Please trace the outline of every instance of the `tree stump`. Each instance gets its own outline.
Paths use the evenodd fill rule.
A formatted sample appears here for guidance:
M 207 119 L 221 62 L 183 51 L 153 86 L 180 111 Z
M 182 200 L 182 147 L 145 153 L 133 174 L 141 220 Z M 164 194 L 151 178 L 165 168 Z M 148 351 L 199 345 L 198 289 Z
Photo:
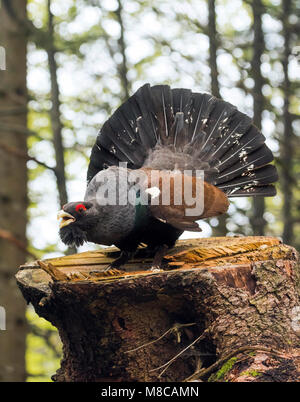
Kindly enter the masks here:
M 297 253 L 292 247 L 282 244 L 278 239 L 269 237 L 221 237 L 215 238 L 179 241 L 165 258 L 165 270 L 157 272 L 147 271 L 151 262 L 141 248 L 136 257 L 125 266 L 128 271 L 101 272 L 118 254 L 117 249 L 111 248 L 27 264 L 21 267 L 16 276 L 18 284 L 27 302 L 32 303 L 37 313 L 57 327 L 63 344 L 63 356 L 61 367 L 52 378 L 57 381 L 141 381 L 297 381 L 299 377 L 300 304 L 299 299 L 299 261 Z

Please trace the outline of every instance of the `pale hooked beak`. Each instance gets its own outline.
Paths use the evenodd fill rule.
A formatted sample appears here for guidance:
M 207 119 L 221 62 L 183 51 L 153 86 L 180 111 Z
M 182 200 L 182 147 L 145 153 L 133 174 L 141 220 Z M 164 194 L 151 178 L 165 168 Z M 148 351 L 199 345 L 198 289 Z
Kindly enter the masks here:
M 57 218 L 58 220 L 62 219 L 61 220 L 59 227 L 61 228 L 66 226 L 70 224 L 76 220 L 72 215 L 62 210 L 61 209 L 58 213 Z

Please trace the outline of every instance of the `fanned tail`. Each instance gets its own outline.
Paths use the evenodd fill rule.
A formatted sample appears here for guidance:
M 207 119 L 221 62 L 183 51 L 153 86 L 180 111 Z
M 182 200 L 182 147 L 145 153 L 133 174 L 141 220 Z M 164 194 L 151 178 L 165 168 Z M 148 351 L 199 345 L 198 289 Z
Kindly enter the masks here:
M 143 166 L 155 169 L 204 170 L 206 181 L 218 187 L 230 197 L 247 196 L 273 196 L 276 192 L 272 183 L 278 180 L 276 168 L 269 164 L 273 159 L 272 153 L 265 143 L 265 138 L 253 124 L 250 118 L 229 103 L 205 93 L 194 93 L 187 89 L 171 89 L 166 85 L 151 86 L 147 83 L 125 102 L 116 111 L 104 124 L 93 147 L 88 172 L 88 183 L 98 171 L 125 161 L 129 169 L 137 169 Z

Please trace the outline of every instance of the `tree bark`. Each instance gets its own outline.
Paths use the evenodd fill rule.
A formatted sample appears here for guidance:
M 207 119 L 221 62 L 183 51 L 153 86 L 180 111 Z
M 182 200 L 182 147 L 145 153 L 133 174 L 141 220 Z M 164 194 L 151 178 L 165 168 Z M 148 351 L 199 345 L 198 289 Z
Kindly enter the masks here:
M 48 0 L 47 4 L 48 16 L 48 23 L 49 43 L 47 46 L 46 50 L 48 57 L 48 61 L 51 85 L 51 101 L 52 103 L 50 115 L 53 134 L 53 142 L 55 153 L 56 164 L 55 171 L 59 196 L 60 204 L 63 205 L 67 203 L 68 199 L 66 185 L 65 170 L 64 151 L 62 135 L 62 130 L 63 126 L 61 121 L 60 108 L 59 89 L 57 75 L 57 66 L 55 58 L 56 52 L 54 42 L 54 34 L 53 15 L 51 11 L 51 0 Z
M 124 96 L 123 97 L 124 101 L 128 99 L 130 95 L 131 86 L 127 76 L 128 72 L 128 65 L 126 53 L 125 32 L 124 22 L 122 12 L 123 14 L 123 8 L 121 0 L 118 0 L 118 7 L 115 12 L 120 28 L 120 36 L 118 42 L 120 52 L 122 56 L 122 62 L 118 66 L 118 70 L 121 84 Z
M 217 57 L 217 52 L 219 44 L 217 30 L 216 25 L 216 21 L 215 0 L 209 0 L 208 5 L 208 26 L 209 50 L 209 63 L 211 78 L 211 94 L 218 98 L 221 98 L 218 79 L 219 73 L 218 74 Z M 228 216 L 228 214 L 223 214 L 217 218 L 218 222 L 218 226 L 212 228 L 214 236 L 226 236 L 227 232 L 226 224 Z
M 51 11 L 51 0 L 47 0 L 48 20 L 48 33 L 49 35 L 48 42 L 45 49 L 47 53 L 51 85 L 51 100 L 52 104 L 50 113 L 51 123 L 53 134 L 53 142 L 55 153 L 56 167 L 55 165 L 54 171 L 56 178 L 57 187 L 60 205 L 62 206 L 68 202 L 68 198 L 66 182 L 64 153 L 63 136 L 62 134 L 63 126 L 61 119 L 59 92 L 59 88 L 57 74 L 57 65 L 55 57 L 56 53 L 54 38 L 54 32 L 53 15 Z M 70 254 L 76 252 L 76 247 L 69 247 L 66 254 Z
M 0 257 L 0 305 L 6 309 L 6 331 L 0 331 L 1 356 L 0 361 L 0 381 L 24 381 L 26 376 L 25 361 L 25 347 L 27 328 L 25 316 L 25 303 L 13 278 L 16 266 L 26 259 L 26 241 L 27 175 L 26 158 L 17 158 L 9 153 L 1 151 L 0 162 Z M 0 45 L 5 47 L 6 59 L 6 71 L 0 71 L 0 111 L 18 110 L 16 114 L 9 113 L 1 115 L 1 125 L 15 128 L 1 130 L 1 143 L 7 147 L 16 149 L 27 156 L 26 136 L 21 132 L 26 130 L 27 122 L 26 58 L 27 39 L 18 21 L 26 21 L 26 0 L 17 1 L 12 0 L 7 9 L 7 2 L 3 2 L 0 11 Z
M 211 93 L 218 98 L 220 98 L 220 95 L 218 79 L 217 54 L 218 44 L 218 36 L 216 26 L 215 0 L 208 0 L 208 26 L 209 48 L 209 62 L 211 77 Z
M 284 50 L 282 58 L 282 63 L 284 75 L 284 80 L 282 85 L 282 89 L 284 97 L 283 118 L 284 127 L 283 138 L 281 144 L 281 167 L 282 181 L 283 203 L 283 221 L 284 225 L 283 234 L 283 240 L 292 243 L 294 238 L 294 223 L 292 214 L 293 198 L 293 157 L 294 153 L 293 148 L 293 135 L 292 118 L 289 111 L 291 90 L 291 86 L 288 69 L 289 63 L 289 58 L 291 54 L 291 34 L 289 24 L 289 18 L 291 11 L 291 0 L 286 0 L 282 2 L 282 14 L 284 45 Z
M 27 302 L 31 302 L 39 315 L 45 318 L 57 327 L 64 346 L 61 367 L 53 378 L 57 381 L 182 381 L 186 379 L 197 379 L 203 381 L 253 381 L 262 380 L 291 381 L 299 378 L 298 366 L 300 326 L 299 283 L 299 260 L 296 251 L 291 247 L 283 245 L 276 238 L 259 237 L 217 238 L 180 241 L 165 257 L 165 271 L 155 272 L 145 270 L 152 264 L 141 249 L 135 259 L 126 265 L 127 273 L 119 271 L 105 272 L 101 271 L 115 257 L 116 249 L 101 250 L 24 265 L 17 274 L 17 280 Z
M 251 65 L 251 74 L 254 81 L 254 86 L 252 91 L 253 101 L 253 122 L 259 130 L 261 129 L 262 115 L 264 108 L 264 97 L 262 92 L 262 88 L 264 83 L 263 77 L 261 73 L 261 57 L 265 49 L 264 37 L 262 27 L 263 6 L 261 0 L 254 0 L 251 4 L 253 16 L 253 32 L 254 36 L 253 43 L 253 55 Z M 250 220 L 254 235 L 264 235 L 265 231 L 266 221 L 263 216 L 265 211 L 265 201 L 263 197 L 253 197 L 253 204 L 252 216 Z

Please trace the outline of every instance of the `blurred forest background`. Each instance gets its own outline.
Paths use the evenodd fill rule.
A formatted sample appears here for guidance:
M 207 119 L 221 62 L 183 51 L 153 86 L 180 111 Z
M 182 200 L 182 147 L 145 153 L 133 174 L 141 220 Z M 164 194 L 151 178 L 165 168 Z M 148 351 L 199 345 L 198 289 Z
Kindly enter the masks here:
M 19 265 L 30 259 L 52 257 L 75 251 L 66 249 L 59 239 L 56 214 L 61 205 L 70 200 L 82 199 L 85 189 L 87 166 L 91 147 L 102 124 L 115 108 L 145 82 L 190 88 L 194 91 L 207 91 L 234 104 L 242 111 L 252 116 L 255 124 L 260 127 L 275 155 L 275 161 L 280 173 L 277 196 L 269 199 L 239 199 L 233 202 L 226 216 L 202 222 L 202 236 L 244 234 L 279 236 L 285 242 L 300 249 L 299 179 L 300 171 L 299 122 L 300 32 L 300 3 L 295 0 L 90 0 L 2 0 L 0 11 L 0 245 L 0 305 L 5 307 L 7 316 L 6 331 L 0 331 L 0 381 L 48 381 L 59 365 L 61 346 L 57 332 L 50 324 L 38 317 L 30 306 L 26 305 L 15 283 L 14 275 Z M 93 249 L 94 245 L 88 245 L 77 250 Z

